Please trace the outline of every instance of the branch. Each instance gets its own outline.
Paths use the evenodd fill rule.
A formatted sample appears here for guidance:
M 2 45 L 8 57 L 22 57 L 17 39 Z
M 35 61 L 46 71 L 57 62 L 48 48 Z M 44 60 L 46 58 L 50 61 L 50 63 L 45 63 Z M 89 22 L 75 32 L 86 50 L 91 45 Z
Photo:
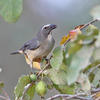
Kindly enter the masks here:
M 98 19 L 95 19 L 91 21 L 86 24 L 84 24 L 84 26 L 79 29 L 82 30 L 91 24 L 96 23 L 94 22 L 100 21 L 100 18 L 96 18 Z
M 41 75 L 46 68 L 51 64 L 49 63 L 47 63 L 45 67 L 38 73 L 37 78 Z
M 96 88 L 98 89 L 94 89 L 90 92 L 93 93 L 100 92 L 100 88 Z
M 0 94 L 0 98 L 4 100 L 7 100 L 7 98 L 1 95 Z
M 51 100 L 59 98 L 65 98 L 66 100 L 73 99 L 87 100 L 93 100 L 91 98 L 83 97 L 88 95 L 85 93 L 79 93 L 74 95 L 62 94 L 58 94 L 51 97 L 45 100 Z M 91 90 L 91 94 L 92 93 L 100 92 L 100 88 L 95 89 Z M 95 95 L 90 95 L 92 97 Z
M 74 99 L 87 100 L 92 100 L 89 98 L 83 97 L 81 96 L 86 96 L 86 93 L 80 93 L 78 94 L 73 95 L 63 94 L 58 94 L 47 99 L 45 100 L 51 100 L 59 98 L 65 98 L 67 100 L 74 98 Z
M 25 95 L 28 90 L 34 83 L 35 82 L 32 82 L 26 86 L 23 93 L 22 98 L 21 100 L 24 100 Z
M 2 94 L 3 92 L 4 96 L 0 95 L 0 98 L 4 100 L 11 100 L 7 92 L 3 89 L 2 90 Z
M 86 24 L 83 25 L 80 29 L 81 31 L 85 28 L 91 24 L 96 23 L 94 22 L 100 21 L 100 18 L 96 18 L 98 19 L 95 19 L 91 21 Z M 64 44 L 65 47 L 66 45 L 71 39 L 69 38 Z

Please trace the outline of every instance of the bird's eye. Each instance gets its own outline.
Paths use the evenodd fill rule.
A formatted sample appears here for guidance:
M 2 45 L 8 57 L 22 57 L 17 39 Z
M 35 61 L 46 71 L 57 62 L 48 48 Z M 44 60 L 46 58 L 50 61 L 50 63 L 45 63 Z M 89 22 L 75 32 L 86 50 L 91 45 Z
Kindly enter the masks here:
M 44 27 L 44 29 L 47 29 L 49 27 Z

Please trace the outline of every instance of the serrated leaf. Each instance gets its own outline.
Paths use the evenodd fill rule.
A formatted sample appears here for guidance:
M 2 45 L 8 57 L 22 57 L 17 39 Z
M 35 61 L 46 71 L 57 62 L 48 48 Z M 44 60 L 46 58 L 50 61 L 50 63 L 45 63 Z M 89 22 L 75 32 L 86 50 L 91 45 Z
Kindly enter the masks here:
M 25 100 L 32 100 L 35 92 L 35 84 L 32 84 L 28 90 L 27 91 L 24 97 L 22 98 Z
M 10 22 L 14 22 L 18 19 L 21 14 L 23 7 L 22 9 L 23 0 L 0 0 L 0 15 L 6 20 L 4 21 Z
M 59 69 L 61 64 L 62 64 L 63 58 L 63 51 L 61 47 L 59 47 L 55 48 L 55 50 L 53 52 L 53 56 L 50 61 L 51 67 L 55 69 Z
M 86 92 L 89 91 L 90 91 L 91 87 L 91 86 L 90 82 L 88 78 L 85 74 L 81 73 L 78 78 L 77 81 L 79 84 L 80 82 L 81 88 L 82 90 Z
M 54 83 L 55 88 L 61 93 L 66 94 L 64 93 L 69 94 L 74 94 L 75 92 L 75 86 L 74 85 L 68 86 L 67 84 L 65 85 L 55 85 Z
M 71 63 L 69 67 L 68 65 L 67 72 L 67 76 L 66 77 L 69 85 L 75 82 L 77 79 L 81 70 L 85 68 L 86 68 L 89 63 L 92 53 L 94 49 L 93 47 L 89 47 L 85 46 L 81 48 L 80 51 L 77 52 L 73 57 L 71 61 Z
M 51 80 L 52 80 L 54 84 L 63 85 L 67 83 L 66 74 L 66 72 L 62 70 L 51 69 L 49 72 L 49 76 Z
M 16 100 L 18 99 L 23 95 L 24 87 L 31 82 L 29 75 L 24 76 L 26 75 L 24 75 L 20 77 L 16 86 L 14 90 L 15 98 L 18 98 Z

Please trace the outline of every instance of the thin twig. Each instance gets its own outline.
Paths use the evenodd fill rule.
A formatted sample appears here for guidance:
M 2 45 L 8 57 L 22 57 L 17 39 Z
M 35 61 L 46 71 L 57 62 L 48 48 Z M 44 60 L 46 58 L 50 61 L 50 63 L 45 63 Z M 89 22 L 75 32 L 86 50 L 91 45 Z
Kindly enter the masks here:
M 2 90 L 2 91 L 6 98 L 6 100 L 10 100 L 10 98 L 7 92 L 3 89 Z
M 73 95 L 63 94 L 58 94 L 47 99 L 45 100 L 51 100 L 59 98 L 66 98 L 66 100 L 72 99 L 72 98 L 76 99 L 85 100 L 92 100 L 89 98 L 83 97 L 81 97 L 86 95 L 86 93 L 80 93 L 78 94 Z
M 100 67 L 100 64 L 99 64 L 96 66 L 91 68 L 87 75 L 89 76 L 93 71 L 99 67 Z
M 37 78 L 43 73 L 43 71 L 51 64 L 47 63 L 49 64 L 45 64 L 47 65 L 38 73 Z
M 80 93 L 73 95 L 63 94 L 59 94 L 49 97 L 51 98 L 45 99 L 47 100 L 51 100 L 59 98 L 65 98 L 65 100 L 68 100 L 74 98 L 74 99 L 87 100 L 92 100 L 91 98 L 87 98 L 82 96 L 87 96 L 87 94 L 85 93 Z M 91 94 L 92 93 L 100 92 L 100 88 L 95 89 L 91 90 Z M 90 97 L 93 97 L 95 95 L 90 95 Z
M 95 89 L 91 90 L 91 94 L 92 93 L 100 92 L 100 88 Z
M 28 90 L 34 83 L 35 82 L 32 82 L 29 84 L 28 85 L 24 90 L 22 97 L 22 99 L 20 100 L 24 100 L 25 95 Z
M 7 100 L 7 98 L 1 95 L 0 96 L 1 99 Z
M 7 92 L 3 89 L 2 90 L 2 94 L 3 92 L 4 96 L 0 95 L 0 98 L 6 100 L 11 100 Z
M 100 19 L 96 18 L 98 19 L 95 19 L 91 21 L 86 24 L 84 24 L 84 26 L 79 29 L 82 30 L 91 24 L 96 23 L 94 22 L 100 21 Z

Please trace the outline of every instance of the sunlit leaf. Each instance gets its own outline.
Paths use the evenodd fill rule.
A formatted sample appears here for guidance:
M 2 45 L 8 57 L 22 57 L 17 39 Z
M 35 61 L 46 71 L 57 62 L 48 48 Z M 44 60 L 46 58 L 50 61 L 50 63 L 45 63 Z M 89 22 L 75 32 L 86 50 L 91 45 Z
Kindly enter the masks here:
M 20 77 L 16 86 L 14 90 L 15 98 L 19 99 L 23 94 L 24 88 L 25 86 L 31 82 L 30 78 L 27 74 L 26 76 L 24 75 Z
M 64 44 L 64 43 L 70 39 L 70 35 L 68 34 L 67 36 L 63 36 L 60 42 L 60 45 Z
M 70 31 L 67 36 L 63 36 L 60 42 L 61 45 L 67 43 L 65 42 L 69 42 L 71 40 L 76 39 L 77 35 L 82 33 L 79 28 L 77 28 L 75 29 Z
M 80 35 L 82 33 L 79 28 L 77 28 L 75 29 L 70 31 L 69 34 L 71 39 L 76 39 L 79 33 Z
M 22 9 L 23 0 L 0 0 L 0 15 L 6 20 L 4 21 L 10 22 L 14 22 L 18 19 L 21 14 L 23 7 Z
M 53 52 L 53 56 L 50 61 L 51 66 L 53 67 L 51 68 L 59 69 L 61 64 L 62 64 L 63 58 L 63 51 L 61 47 L 59 47 L 55 48 L 55 50 Z

